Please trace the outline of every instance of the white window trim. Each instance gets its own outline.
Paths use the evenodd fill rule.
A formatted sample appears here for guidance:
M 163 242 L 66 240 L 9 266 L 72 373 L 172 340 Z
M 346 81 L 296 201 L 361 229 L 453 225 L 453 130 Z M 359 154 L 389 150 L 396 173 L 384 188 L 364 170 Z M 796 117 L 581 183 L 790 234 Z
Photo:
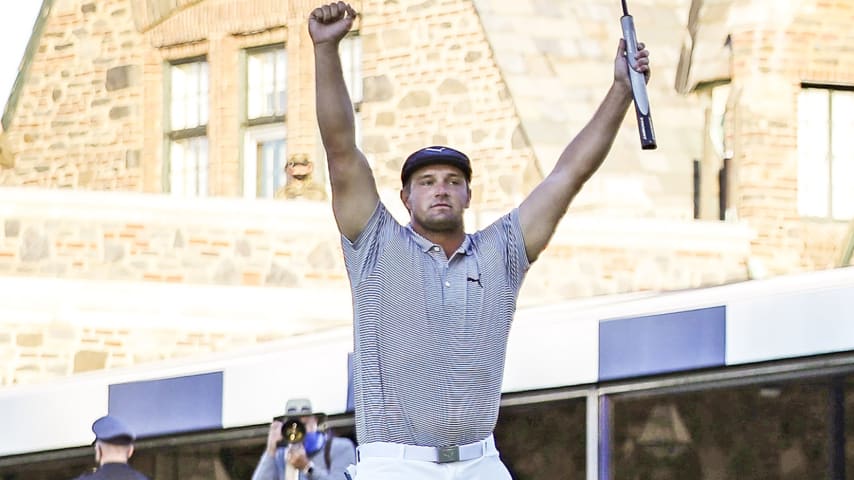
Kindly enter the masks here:
M 244 135 L 243 162 L 243 194 L 244 198 L 258 198 L 256 185 L 257 179 L 257 149 L 259 144 L 275 140 L 284 139 L 286 143 L 285 150 L 287 153 L 287 129 L 286 124 L 280 123 L 265 125 L 247 128 Z
M 800 217 L 834 221 L 849 221 L 853 218 L 848 214 L 839 213 L 841 202 L 837 201 L 835 195 L 839 192 L 839 188 L 834 181 L 837 174 L 834 170 L 838 159 L 837 151 L 834 147 L 835 122 L 834 117 L 835 96 L 850 95 L 851 89 L 843 89 L 826 86 L 803 86 L 799 95 L 798 100 L 799 104 L 798 119 L 799 125 L 797 143 L 798 169 L 797 177 L 798 183 L 798 192 L 797 203 L 798 213 Z M 822 139 L 824 156 L 822 165 L 826 170 L 826 177 L 820 180 L 820 193 L 825 193 L 823 211 L 820 212 L 810 204 L 817 197 L 811 192 L 807 194 L 807 187 L 811 185 L 806 181 L 805 173 L 816 167 L 808 164 L 804 161 L 813 158 L 819 158 L 813 149 L 808 150 L 804 145 L 806 137 L 801 125 L 803 112 L 801 103 L 810 90 L 821 93 L 827 103 L 827 111 L 822 113 L 825 117 L 820 122 L 826 127 L 824 133 L 827 138 Z

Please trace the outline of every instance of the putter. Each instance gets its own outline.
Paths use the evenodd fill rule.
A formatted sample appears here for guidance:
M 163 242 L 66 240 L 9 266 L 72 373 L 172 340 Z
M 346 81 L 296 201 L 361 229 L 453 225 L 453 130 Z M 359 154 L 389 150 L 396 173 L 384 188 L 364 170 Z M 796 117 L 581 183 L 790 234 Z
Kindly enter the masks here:
M 626 0 L 622 0 L 623 15 L 621 19 L 622 32 L 626 43 L 626 58 L 633 96 L 639 131 L 641 146 L 643 150 L 657 149 L 657 146 L 650 110 L 649 100 L 644 75 L 632 68 L 632 64 L 638 51 L 638 43 L 633 18 L 628 12 Z

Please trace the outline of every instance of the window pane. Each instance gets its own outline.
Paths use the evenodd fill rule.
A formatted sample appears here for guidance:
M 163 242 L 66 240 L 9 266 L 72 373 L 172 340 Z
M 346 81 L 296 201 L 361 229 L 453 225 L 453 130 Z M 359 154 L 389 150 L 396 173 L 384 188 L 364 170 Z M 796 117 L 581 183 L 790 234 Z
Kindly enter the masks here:
M 287 75 L 287 56 L 284 48 L 276 50 L 275 54 L 276 70 L 277 73 L 275 87 L 276 96 L 275 111 L 278 115 L 283 115 L 286 113 L 287 101 L 287 93 L 286 89 Z
M 247 114 L 248 118 L 257 118 L 263 110 L 260 96 L 254 93 L 258 91 L 260 87 L 259 83 L 262 77 L 261 73 L 263 65 L 261 59 L 258 55 L 249 55 L 247 61 L 247 87 L 248 91 L 247 100 Z
M 691 479 L 796 480 L 808 478 L 830 478 L 829 430 L 832 423 L 830 400 L 833 386 L 829 379 L 805 379 L 792 382 L 708 390 L 697 392 L 646 397 L 616 397 L 612 403 L 612 432 L 609 452 L 611 480 L 640 479 L 678 480 Z
M 248 54 L 247 83 L 247 115 L 249 119 L 284 115 L 286 110 L 287 63 L 285 48 L 278 48 L 255 53 Z
M 208 146 L 207 137 L 193 137 L 172 142 L 170 146 L 170 191 L 173 195 L 189 197 L 194 196 L 206 196 L 208 192 Z
M 207 137 L 199 137 L 194 139 L 194 148 L 198 173 L 197 178 L 196 191 L 199 196 L 207 196 L 209 180 L 208 175 L 209 168 L 208 157 L 208 146 Z
M 709 139 L 718 157 L 722 159 L 730 155 L 727 148 L 726 139 L 725 125 L 727 110 L 727 103 L 729 99 L 731 89 L 729 84 L 717 86 L 712 88 L 711 93 L 711 116 L 709 124 Z
M 273 198 L 278 190 L 285 184 L 286 140 L 286 128 L 284 123 L 272 123 L 247 129 L 244 137 L 243 162 L 243 181 L 244 197 L 249 198 Z
M 339 51 L 342 63 L 342 69 L 349 94 L 353 103 L 360 103 L 362 100 L 362 83 L 361 60 L 362 55 L 361 40 L 360 36 L 348 36 L 343 39 L 340 44 Z
M 854 477 L 854 374 L 850 374 L 843 378 L 841 383 L 836 383 L 837 387 L 842 388 L 843 392 L 841 411 L 843 418 L 842 424 L 839 430 L 844 440 L 842 451 L 845 457 L 844 466 L 848 478 Z M 832 401 L 833 409 L 839 413 L 840 400 L 837 392 Z
M 359 112 L 354 112 L 354 126 L 355 138 L 357 146 L 361 149 L 363 145 L 362 144 L 362 130 L 363 132 L 361 117 Z
M 184 183 L 185 167 L 184 160 L 187 155 L 184 142 L 172 142 L 170 149 L 169 167 L 170 177 L 170 192 L 176 196 L 185 196 Z
M 217 480 L 245 480 L 251 478 L 265 447 L 266 436 L 254 435 L 230 440 L 227 432 L 236 430 L 232 429 L 219 431 L 212 440 L 201 440 L 189 443 L 185 442 L 174 445 L 147 446 L 135 450 L 130 464 L 149 478 L 160 480 L 181 480 L 194 479 Z M 0 466 L 0 478 L 8 480 L 50 480 L 75 478 L 83 472 L 91 472 L 93 464 L 90 449 L 78 449 L 81 453 L 72 450 L 70 455 L 54 456 L 48 459 L 35 459 L 26 463 L 13 463 L 7 466 Z M 355 427 L 343 425 L 333 429 L 334 436 L 350 438 L 355 444 Z M 181 434 L 174 434 L 169 437 L 179 439 Z
M 209 87 L 209 79 L 208 62 L 200 62 L 198 65 L 198 92 L 194 98 L 195 105 L 197 105 L 198 111 L 198 122 L 197 126 L 206 125 L 208 122 L 208 109 Z
M 829 215 L 828 201 L 829 175 L 828 147 L 829 137 L 828 125 L 829 119 L 829 105 L 827 91 L 819 89 L 805 89 L 799 94 L 798 109 L 798 206 L 800 215 L 825 217 Z
M 273 198 L 276 193 L 285 183 L 284 163 L 285 155 L 285 139 L 279 139 L 258 144 L 258 169 L 258 185 L 257 196 L 264 198 Z
M 171 110 L 170 127 L 173 129 L 180 129 L 186 124 L 185 117 L 185 104 L 184 100 L 186 96 L 186 77 L 185 72 L 181 69 L 172 67 L 171 72 L 171 90 L 170 94 L 171 104 L 170 112 Z
M 832 148 L 832 213 L 834 218 L 846 220 L 854 217 L 854 92 L 842 91 L 833 91 L 832 96 Z
M 584 399 L 573 399 L 524 405 L 502 407 L 499 412 L 499 416 L 495 432 L 495 439 L 503 461 L 515 480 L 570 479 L 584 479 L 586 467 L 586 403 Z
M 171 89 L 170 93 L 171 109 L 170 127 L 173 131 L 206 125 L 208 118 L 208 107 L 207 103 L 208 95 L 208 67 L 206 62 L 196 62 L 171 66 Z

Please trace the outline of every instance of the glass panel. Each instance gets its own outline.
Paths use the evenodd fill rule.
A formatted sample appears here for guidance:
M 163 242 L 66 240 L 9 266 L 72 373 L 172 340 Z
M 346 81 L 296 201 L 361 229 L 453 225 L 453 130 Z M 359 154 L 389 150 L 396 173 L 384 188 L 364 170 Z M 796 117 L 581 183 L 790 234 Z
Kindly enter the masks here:
M 840 430 L 843 442 L 837 452 L 842 454 L 844 457 L 842 464 L 848 478 L 854 478 L 854 373 L 845 377 L 843 385 L 842 414 L 844 418 Z
M 798 207 L 800 215 L 809 216 L 825 217 L 829 215 L 828 192 L 829 174 L 828 148 L 829 136 L 828 126 L 829 116 L 829 102 L 826 90 L 816 89 L 803 89 L 799 96 L 798 105 Z
M 190 444 L 181 442 L 176 445 L 151 447 L 144 440 L 137 443 L 132 457 L 129 462 L 132 467 L 152 479 L 165 480 L 247 480 L 251 478 L 265 448 L 266 438 L 265 433 L 251 436 L 241 435 L 239 439 L 209 439 Z M 66 459 L 45 459 L 27 464 L 11 466 L 0 466 L 0 480 L 51 480 L 75 478 L 84 473 L 91 473 L 95 465 L 94 451 L 91 447 L 86 449 L 84 454 Z M 334 436 L 350 438 L 355 444 L 355 427 L 343 426 L 334 429 Z M 182 435 L 178 434 L 170 437 L 180 439 Z
M 196 157 L 197 171 L 197 176 L 196 191 L 199 196 L 207 196 L 208 192 L 209 179 L 208 174 L 209 170 L 208 157 L 209 159 L 207 137 L 199 137 L 194 139 L 194 152 Z
M 500 410 L 498 422 L 495 431 L 496 442 L 502 459 L 515 480 L 568 479 L 585 479 L 586 457 L 585 399 L 568 400 L 527 405 L 504 407 Z
M 262 78 L 262 73 L 263 64 L 259 55 L 249 55 L 247 59 L 247 118 L 257 118 L 263 110 L 262 103 L 262 97 L 257 94 L 261 87 L 260 83 Z
M 185 102 L 187 86 L 186 85 L 186 72 L 181 69 L 173 67 L 171 70 L 171 90 L 170 94 L 171 104 L 171 109 L 170 128 L 177 129 L 183 128 L 186 123 L 185 116 Z
M 249 119 L 284 115 L 286 111 L 287 63 L 285 48 L 278 48 L 249 54 L 248 59 L 247 78 L 247 115 Z
M 208 120 L 208 66 L 206 62 L 197 62 L 171 66 L 171 89 L 170 93 L 171 107 L 170 129 L 174 131 L 206 125 Z
M 209 77 L 208 62 L 200 62 L 198 65 L 198 79 L 199 91 L 195 98 L 195 101 L 198 107 L 198 126 L 207 125 L 208 121 L 208 109 L 209 87 Z
M 287 58 L 285 49 L 283 48 L 275 51 L 276 71 L 277 72 L 276 79 L 275 89 L 276 95 L 276 101 L 274 108 L 277 115 L 284 115 L 287 110 Z
M 730 155 L 726 148 L 725 125 L 727 110 L 727 104 L 730 94 L 730 84 L 717 86 L 712 88 L 711 93 L 711 116 L 709 126 L 709 140 L 718 157 L 722 159 Z
M 832 214 L 835 219 L 846 220 L 854 218 L 854 92 L 842 91 L 833 91 L 831 96 L 832 100 L 832 148 Z
M 286 144 L 284 139 L 280 139 L 259 143 L 257 147 L 257 170 L 258 174 L 257 185 L 257 196 L 264 198 L 273 198 L 281 187 L 285 185 L 285 174 L 284 170 Z
M 342 69 L 344 76 L 346 85 L 353 104 L 362 102 L 362 90 L 363 92 L 361 66 L 362 52 L 361 37 L 357 36 L 348 36 L 342 40 L 339 47 L 339 51 L 342 63 Z
M 41 480 L 72 479 L 82 475 L 91 473 L 94 469 L 96 465 L 94 457 L 94 449 L 86 452 L 85 456 L 56 460 L 44 460 L 24 465 L 19 465 L 11 467 L 0 467 L 0 479 L 7 480 Z
M 208 192 L 208 146 L 207 137 L 194 137 L 172 142 L 170 146 L 170 192 L 175 196 L 206 196 Z
M 270 123 L 247 129 L 244 138 L 243 161 L 243 192 L 245 198 L 273 198 L 277 192 L 286 182 L 285 164 L 286 160 L 286 127 L 284 123 Z
M 736 480 L 798 480 L 806 478 L 829 478 L 830 465 L 829 438 L 831 382 L 811 379 L 792 383 L 759 385 L 639 398 L 615 397 L 612 406 L 612 437 L 610 456 L 612 479 L 701 480 L 721 479 Z
M 354 126 L 355 138 L 357 147 L 362 148 L 362 134 L 363 130 L 361 117 L 360 112 L 356 111 L 358 112 L 354 112 Z

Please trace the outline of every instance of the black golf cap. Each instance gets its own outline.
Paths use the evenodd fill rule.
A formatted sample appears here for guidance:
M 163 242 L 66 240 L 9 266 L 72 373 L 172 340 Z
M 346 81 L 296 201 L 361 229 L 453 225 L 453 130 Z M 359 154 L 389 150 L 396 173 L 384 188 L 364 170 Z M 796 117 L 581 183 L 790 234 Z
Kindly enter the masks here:
M 464 174 L 467 182 L 471 181 L 472 170 L 469 158 L 463 153 L 455 149 L 444 146 L 430 146 L 418 150 L 410 155 L 404 163 L 401 172 L 401 180 L 403 187 L 407 184 L 409 179 L 414 172 L 422 167 L 430 165 L 441 164 L 453 166 L 460 169 Z

